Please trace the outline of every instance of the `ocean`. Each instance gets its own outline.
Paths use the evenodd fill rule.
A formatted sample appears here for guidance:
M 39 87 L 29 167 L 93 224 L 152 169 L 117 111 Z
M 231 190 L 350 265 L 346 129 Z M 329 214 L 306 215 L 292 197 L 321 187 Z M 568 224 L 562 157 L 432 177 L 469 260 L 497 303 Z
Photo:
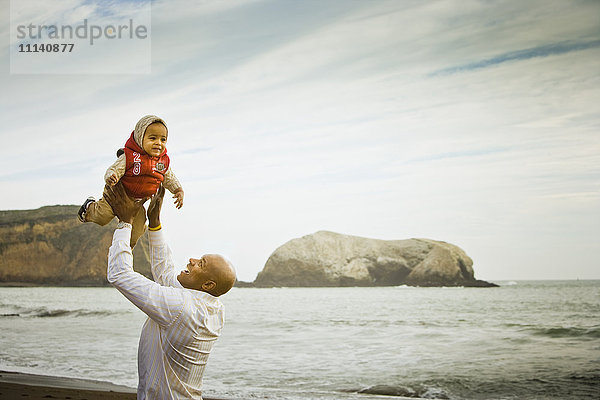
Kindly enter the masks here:
M 499 288 L 426 288 L 404 287 L 354 288 L 275 288 L 269 289 L 235 288 L 221 299 L 226 307 L 226 325 L 211 354 L 204 378 L 204 396 L 228 399 L 317 399 L 321 400 L 419 398 L 436 399 L 600 399 L 600 281 L 519 281 L 498 283 Z M 18 288 L 2 287 L 0 291 L 0 370 L 92 379 L 135 387 L 137 383 L 136 353 L 139 335 L 145 316 L 112 288 L 70 288 L 50 287 Z

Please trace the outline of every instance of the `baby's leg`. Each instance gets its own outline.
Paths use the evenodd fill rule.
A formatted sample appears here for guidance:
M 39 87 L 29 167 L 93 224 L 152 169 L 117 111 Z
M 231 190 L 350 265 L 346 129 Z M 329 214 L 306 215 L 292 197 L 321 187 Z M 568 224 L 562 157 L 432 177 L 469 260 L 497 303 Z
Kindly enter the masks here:
M 114 215 L 111 207 L 105 199 L 101 197 L 101 199 L 90 204 L 89 205 L 85 214 L 85 222 L 93 222 L 103 226 L 109 223 L 114 217 Z
M 141 207 L 137 214 L 135 215 L 134 220 L 132 226 L 132 231 L 131 235 L 130 244 L 131 248 L 133 249 L 138 240 L 144 233 L 146 229 L 146 211 L 144 207 Z

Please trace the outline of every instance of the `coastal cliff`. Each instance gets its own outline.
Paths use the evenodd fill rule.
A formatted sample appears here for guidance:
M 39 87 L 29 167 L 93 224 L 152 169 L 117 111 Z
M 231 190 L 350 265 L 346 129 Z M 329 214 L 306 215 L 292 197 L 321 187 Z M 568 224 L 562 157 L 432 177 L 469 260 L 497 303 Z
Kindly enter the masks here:
M 34 210 L 0 211 L 0 284 L 64 285 L 87 286 L 107 285 L 106 275 L 108 251 L 116 224 L 116 219 L 104 227 L 91 223 L 82 224 L 77 219 L 78 206 L 70 205 L 44 206 Z M 146 276 L 151 277 L 148 249 L 147 235 L 143 235 L 134 249 L 134 269 Z
M 274 251 L 268 259 L 263 270 L 259 273 L 253 285 L 257 287 L 290 286 L 393 286 L 403 285 L 422 286 L 454 286 L 489 287 L 497 285 L 474 279 L 473 262 L 462 249 L 449 243 L 427 239 L 381 240 L 351 236 L 325 231 L 319 232 L 289 241 Z

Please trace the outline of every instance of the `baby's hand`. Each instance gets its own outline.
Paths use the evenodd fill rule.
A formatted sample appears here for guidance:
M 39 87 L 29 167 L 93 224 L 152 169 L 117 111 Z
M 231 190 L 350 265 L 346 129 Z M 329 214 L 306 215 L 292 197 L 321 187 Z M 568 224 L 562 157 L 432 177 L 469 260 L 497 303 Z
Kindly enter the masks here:
M 110 186 L 114 186 L 118 181 L 116 174 L 112 174 L 109 178 L 107 182 Z
M 183 205 L 184 191 L 181 189 L 174 193 L 173 198 L 175 199 L 174 203 L 177 209 L 180 209 Z

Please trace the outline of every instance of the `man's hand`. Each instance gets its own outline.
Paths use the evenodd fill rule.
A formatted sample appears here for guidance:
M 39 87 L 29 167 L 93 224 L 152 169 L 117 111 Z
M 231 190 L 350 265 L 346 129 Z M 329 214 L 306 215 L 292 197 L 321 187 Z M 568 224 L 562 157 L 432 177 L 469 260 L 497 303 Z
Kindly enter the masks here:
M 152 198 L 150 202 L 147 210 L 147 214 L 149 226 L 149 228 L 156 228 L 160 226 L 160 214 L 164 196 L 165 190 L 161 184 L 158 191 Z
M 179 209 L 183 206 L 183 202 L 184 194 L 183 189 L 180 189 L 174 193 L 173 198 L 175 199 L 174 203 L 177 209 Z
M 105 187 L 105 193 L 104 197 L 113 210 L 113 212 L 121 221 L 132 224 L 135 216 L 143 206 L 144 202 L 148 199 L 133 200 L 127 195 L 121 183 L 120 182 L 112 187 L 107 185 Z

